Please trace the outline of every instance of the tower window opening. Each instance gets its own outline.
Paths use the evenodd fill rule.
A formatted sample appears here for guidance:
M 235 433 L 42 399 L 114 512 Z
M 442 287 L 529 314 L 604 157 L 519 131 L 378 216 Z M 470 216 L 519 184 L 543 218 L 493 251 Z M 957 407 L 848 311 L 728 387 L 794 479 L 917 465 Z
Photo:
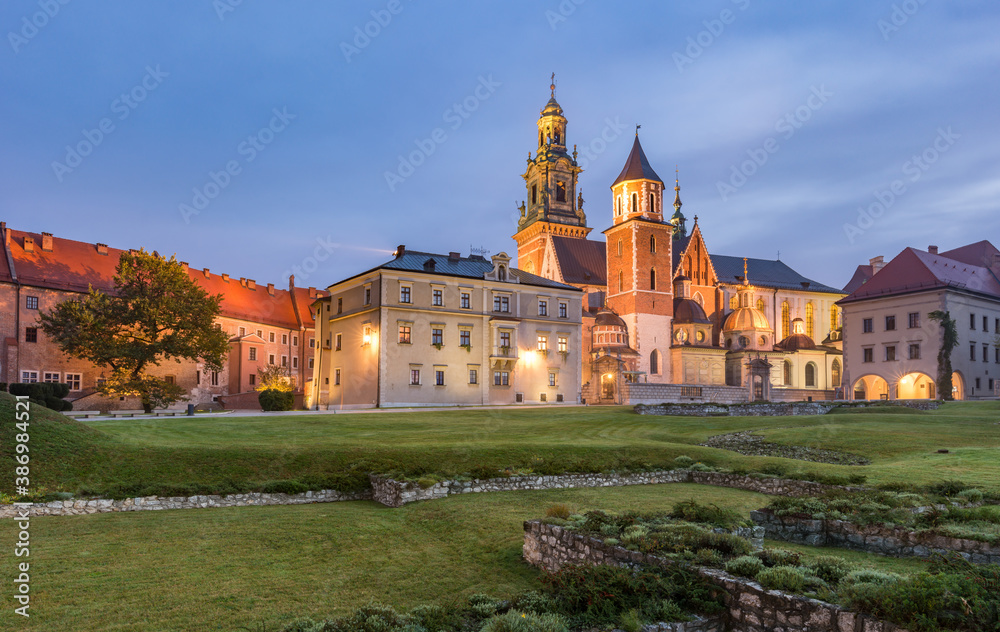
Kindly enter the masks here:
M 633 193 L 632 195 L 630 212 L 638 212 L 638 197 L 637 193 Z
M 655 291 L 656 289 L 656 273 L 655 269 L 651 269 L 650 272 L 650 289 Z
M 615 214 L 616 216 L 621 215 L 621 195 L 616 196 L 616 205 Z
M 652 191 L 649 195 L 649 212 L 656 212 L 655 195 Z
M 619 271 L 618 276 L 618 292 L 622 292 L 624 288 L 623 281 L 623 275 L 622 271 Z
M 537 184 L 533 184 L 531 190 L 531 201 L 532 205 L 538 204 L 537 203 L 537 195 L 538 189 Z
M 655 235 L 651 235 L 650 238 L 650 250 L 651 254 L 656 252 L 656 240 Z
M 622 241 L 620 238 L 618 241 L 617 247 L 618 257 L 622 256 L 623 252 L 623 248 Z
M 566 190 L 565 183 L 557 180 L 556 187 L 556 201 L 561 202 L 566 202 Z
M 554 143 L 557 144 L 561 144 L 561 134 L 558 128 L 557 127 L 554 133 Z

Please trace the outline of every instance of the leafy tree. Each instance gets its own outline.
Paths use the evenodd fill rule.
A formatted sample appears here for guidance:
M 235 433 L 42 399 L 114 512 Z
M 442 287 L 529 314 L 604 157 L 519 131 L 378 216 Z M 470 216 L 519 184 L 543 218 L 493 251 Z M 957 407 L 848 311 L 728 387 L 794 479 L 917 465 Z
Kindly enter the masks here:
M 255 390 L 259 391 L 274 390 L 282 392 L 290 392 L 293 390 L 287 370 L 283 367 L 273 364 L 269 364 L 258 369 L 258 384 Z
M 165 361 L 202 360 L 208 370 L 220 370 L 228 352 L 228 337 L 214 322 L 220 312 L 222 295 L 210 295 L 192 279 L 173 256 L 168 260 L 158 254 L 141 250 L 122 253 L 116 269 L 114 294 L 103 293 L 91 287 L 87 295 L 81 299 L 62 302 L 49 312 L 39 314 L 41 329 L 66 353 L 112 370 L 112 377 L 97 387 L 100 393 L 112 396 L 135 395 L 141 397 L 144 411 L 183 399 L 183 389 L 147 373 L 148 369 Z
M 953 388 L 951 354 L 958 342 L 958 337 L 956 321 L 951 318 L 949 311 L 935 310 L 928 315 L 930 319 L 940 323 L 942 330 L 942 341 L 938 356 L 938 369 L 937 384 L 939 393 L 942 399 L 949 400 L 953 399 Z

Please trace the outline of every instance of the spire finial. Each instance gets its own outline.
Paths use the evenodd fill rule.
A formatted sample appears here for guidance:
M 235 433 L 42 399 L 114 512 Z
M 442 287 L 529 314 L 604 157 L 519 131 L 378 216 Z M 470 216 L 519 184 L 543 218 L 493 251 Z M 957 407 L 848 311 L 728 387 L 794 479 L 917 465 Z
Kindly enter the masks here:
M 635 134 L 637 138 L 638 134 L 638 130 L 642 127 L 641 126 L 640 124 L 637 124 Z
M 553 72 L 551 76 L 551 83 L 550 85 L 551 95 L 554 99 L 555 94 L 555 90 L 556 86 L 555 81 L 555 73 Z
M 748 263 L 747 265 L 748 260 L 745 256 L 743 259 L 744 267 L 744 274 L 743 285 L 749 285 L 748 276 Z

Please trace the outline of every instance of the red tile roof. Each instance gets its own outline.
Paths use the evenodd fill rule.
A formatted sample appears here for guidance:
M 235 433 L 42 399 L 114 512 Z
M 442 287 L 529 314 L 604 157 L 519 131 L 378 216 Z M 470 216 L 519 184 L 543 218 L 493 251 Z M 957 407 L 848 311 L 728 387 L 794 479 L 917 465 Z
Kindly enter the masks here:
M 8 251 L 14 262 L 14 269 L 21 284 L 45 288 L 85 293 L 90 286 L 107 293 L 113 290 L 115 269 L 123 250 L 107 247 L 105 255 L 99 253 L 95 244 L 53 237 L 51 251 L 42 250 L 42 234 L 8 229 L 10 239 Z M 221 316 L 298 330 L 301 324 L 310 327 L 312 320 L 309 305 L 313 299 L 327 293 L 309 288 L 294 288 L 294 294 L 287 290 L 275 289 L 272 297 L 265 285 L 252 283 L 247 280 L 220 275 L 189 267 L 187 273 L 211 294 L 222 294 Z M 0 258 L 0 280 L 10 279 L 5 256 Z M 26 236 L 34 241 L 33 252 L 26 252 L 24 245 Z M 296 308 L 302 319 L 296 314 Z
M 872 265 L 859 265 L 854 274 L 848 283 L 842 290 L 849 295 L 859 288 L 869 280 L 873 275 L 873 269 Z
M 607 282 L 606 242 L 557 236 L 551 236 L 558 266 L 562 274 L 562 281 L 569 284 L 606 286 Z

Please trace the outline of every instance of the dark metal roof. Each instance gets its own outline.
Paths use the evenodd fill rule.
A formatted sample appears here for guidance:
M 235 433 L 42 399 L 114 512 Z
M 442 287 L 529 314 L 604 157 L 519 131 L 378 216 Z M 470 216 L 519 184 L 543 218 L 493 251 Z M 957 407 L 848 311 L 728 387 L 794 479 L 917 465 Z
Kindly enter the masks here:
M 493 270 L 493 262 L 480 256 L 460 257 L 452 259 L 447 255 L 443 255 L 407 250 L 403 255 L 379 266 L 374 269 L 389 269 L 422 272 L 438 275 L 482 279 L 484 275 Z M 578 288 L 543 278 L 511 267 L 508 272 L 522 284 L 580 291 Z M 434 265 L 428 265 L 429 260 Z
M 873 277 L 873 267 L 870 265 L 859 265 L 851 279 L 843 289 L 844 293 L 851 294 Z
M 680 298 L 674 298 L 674 317 L 673 322 L 676 324 L 698 323 L 705 324 L 711 323 L 701 305 L 692 299 Z
M 683 254 L 687 249 L 691 239 L 691 234 L 683 237 L 675 238 L 672 245 L 672 263 L 674 274 L 677 271 Z
M 557 262 L 561 271 L 563 280 L 567 283 L 586 285 L 594 285 L 605 286 L 607 282 L 606 242 L 557 236 L 551 236 Z
M 643 151 L 637 134 L 634 143 L 623 170 L 612 185 L 613 187 L 621 182 L 626 181 L 644 179 L 660 182 L 663 182 L 650 165 Z
M 776 289 L 802 290 L 818 292 L 843 294 L 841 290 L 816 282 L 801 275 L 779 260 L 766 260 L 750 258 L 747 261 L 747 272 L 751 285 Z M 744 269 L 744 261 L 742 257 L 709 254 L 710 259 L 721 283 L 735 284 L 742 282 Z

